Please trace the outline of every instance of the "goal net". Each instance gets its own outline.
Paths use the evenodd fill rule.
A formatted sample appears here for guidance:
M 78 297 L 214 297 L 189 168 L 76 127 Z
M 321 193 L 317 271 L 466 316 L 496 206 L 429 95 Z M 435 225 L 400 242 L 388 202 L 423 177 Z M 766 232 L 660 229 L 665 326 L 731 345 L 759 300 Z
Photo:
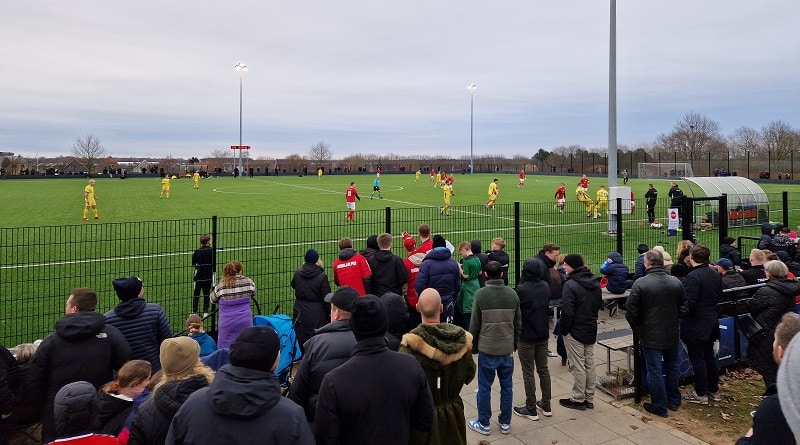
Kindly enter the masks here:
M 692 168 L 690 163 L 638 163 L 638 179 L 676 179 L 682 177 L 692 177 L 693 173 Z

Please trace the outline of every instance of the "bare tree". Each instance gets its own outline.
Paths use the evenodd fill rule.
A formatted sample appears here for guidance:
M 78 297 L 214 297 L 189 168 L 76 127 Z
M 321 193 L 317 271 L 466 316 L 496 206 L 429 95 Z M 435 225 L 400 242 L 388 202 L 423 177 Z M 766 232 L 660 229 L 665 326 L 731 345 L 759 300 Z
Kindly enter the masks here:
M 159 167 L 164 169 L 164 172 L 169 175 L 179 174 L 180 166 L 176 159 L 170 156 L 160 160 Z
M 332 159 L 333 155 L 333 152 L 329 144 L 325 144 L 322 140 L 316 144 L 311 146 L 308 153 L 308 157 L 318 166 L 319 166 Z
M 715 151 L 719 149 L 722 138 L 720 134 L 720 125 L 715 121 L 705 116 L 695 112 L 689 112 L 679 121 L 674 126 L 672 133 L 660 136 L 657 143 L 663 148 L 676 153 L 683 160 L 691 161 L 701 159 L 704 151 Z
M 77 138 L 73 146 L 72 153 L 86 168 L 89 173 L 93 173 L 97 165 L 97 161 L 105 155 L 105 150 L 100 140 L 92 135 L 88 135 L 84 138 Z
M 761 136 L 758 131 L 750 127 L 743 126 L 736 129 L 731 137 L 729 145 L 732 150 L 732 154 L 735 156 L 745 155 L 748 151 L 754 154 L 760 154 L 763 150 L 761 142 Z
M 787 123 L 780 120 L 773 121 L 766 127 L 762 128 L 761 133 L 761 139 L 766 150 L 768 150 L 775 159 L 787 159 L 792 151 L 796 142 L 795 138 L 796 134 L 795 130 Z

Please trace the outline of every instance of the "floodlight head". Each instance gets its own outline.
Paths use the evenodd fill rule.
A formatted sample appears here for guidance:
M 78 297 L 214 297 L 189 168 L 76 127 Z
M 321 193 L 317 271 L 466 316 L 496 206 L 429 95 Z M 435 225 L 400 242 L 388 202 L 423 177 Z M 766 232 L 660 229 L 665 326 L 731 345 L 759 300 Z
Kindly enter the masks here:
M 473 91 L 477 88 L 477 85 L 474 83 L 470 83 L 467 87 L 468 90 Z
M 238 71 L 246 71 L 248 70 L 247 66 L 243 63 L 239 62 L 234 68 Z

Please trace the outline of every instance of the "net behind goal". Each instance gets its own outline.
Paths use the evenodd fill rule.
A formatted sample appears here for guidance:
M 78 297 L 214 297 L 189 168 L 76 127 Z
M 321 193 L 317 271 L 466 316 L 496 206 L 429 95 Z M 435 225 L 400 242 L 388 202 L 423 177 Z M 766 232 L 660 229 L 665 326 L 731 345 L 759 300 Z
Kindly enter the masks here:
M 692 177 L 693 173 L 692 168 L 690 163 L 638 163 L 638 179 L 676 179 L 682 177 Z

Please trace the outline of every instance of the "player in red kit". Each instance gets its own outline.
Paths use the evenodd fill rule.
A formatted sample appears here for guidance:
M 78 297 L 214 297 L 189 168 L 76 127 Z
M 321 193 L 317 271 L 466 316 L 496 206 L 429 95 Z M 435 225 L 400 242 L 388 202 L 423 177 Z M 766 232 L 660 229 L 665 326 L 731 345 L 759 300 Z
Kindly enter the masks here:
M 586 175 L 584 174 L 581 179 L 580 178 L 579 184 L 583 189 L 583 191 L 588 193 L 589 183 L 590 182 Z
M 525 179 L 525 173 L 524 169 L 520 171 L 519 176 L 519 182 L 518 187 L 524 187 Z
M 350 221 L 354 221 L 354 215 L 356 207 L 355 203 L 356 199 L 360 200 L 361 199 L 357 192 L 357 190 L 354 185 L 354 182 L 351 182 L 349 187 L 346 192 L 346 203 L 348 210 L 346 217 L 346 219 Z
M 565 202 L 566 198 L 566 194 L 565 183 L 562 182 L 560 186 L 555 193 L 554 197 L 557 201 L 556 209 L 557 207 L 561 213 L 565 212 L 564 211 Z

